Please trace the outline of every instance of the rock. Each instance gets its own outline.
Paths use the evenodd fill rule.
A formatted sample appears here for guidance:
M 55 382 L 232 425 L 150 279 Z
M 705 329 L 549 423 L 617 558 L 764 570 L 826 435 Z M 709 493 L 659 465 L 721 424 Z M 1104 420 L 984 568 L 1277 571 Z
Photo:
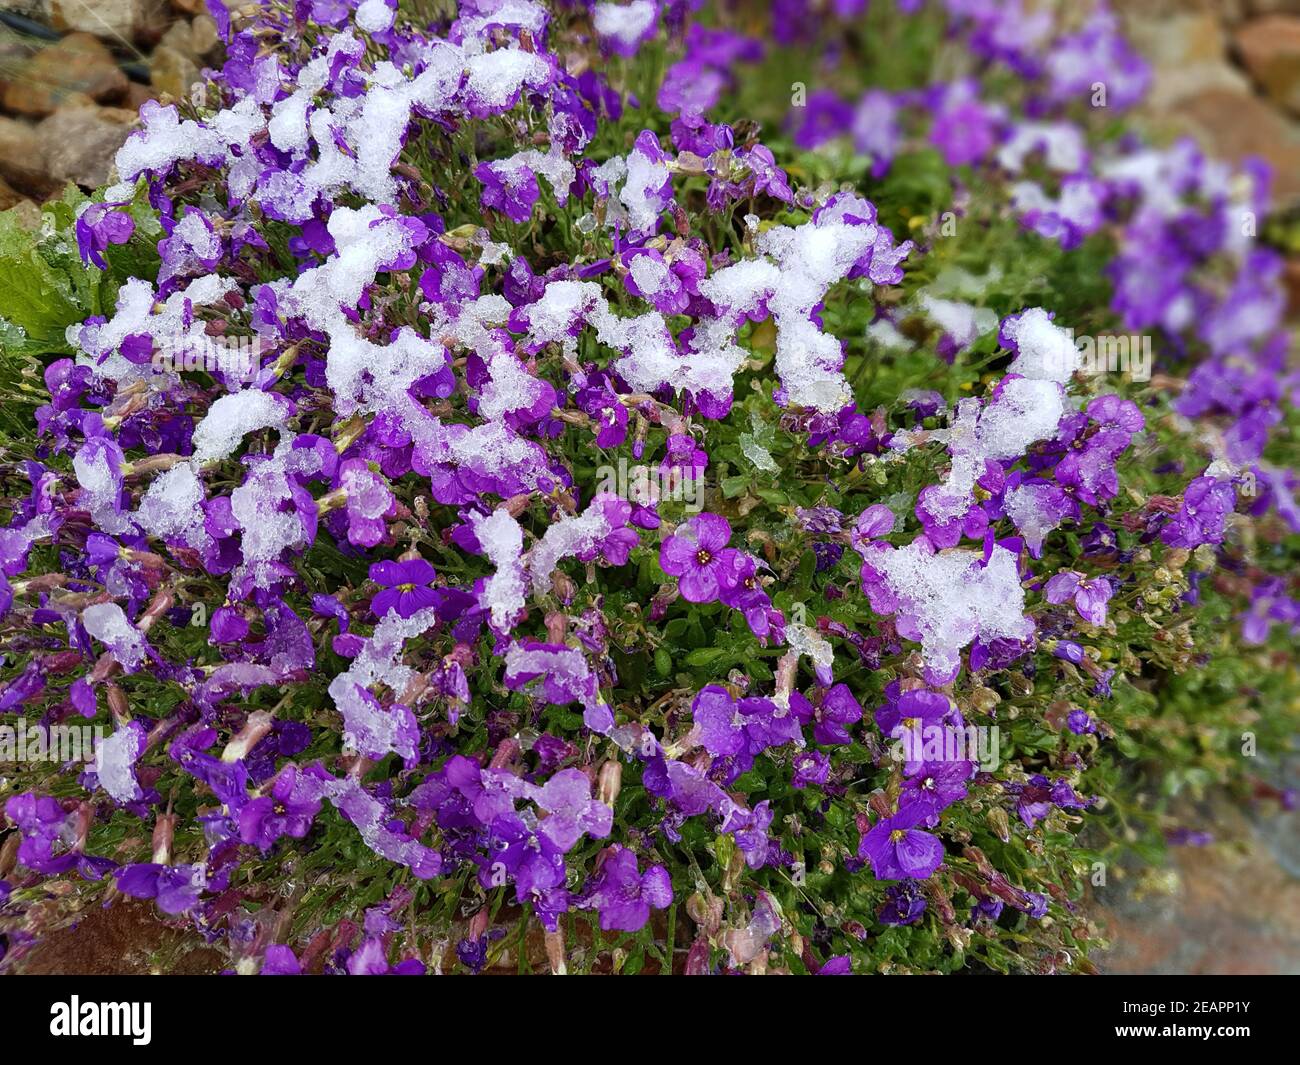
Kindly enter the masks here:
M 1182 846 L 1173 848 L 1171 869 L 1121 862 L 1111 869 L 1107 884 L 1093 890 L 1091 912 L 1105 919 L 1113 947 L 1095 959 L 1104 974 L 1294 974 L 1300 970 L 1300 812 L 1280 812 L 1270 804 L 1249 804 L 1225 792 L 1214 792 L 1195 802 L 1183 796 L 1173 802 L 1168 815 L 1186 827 L 1211 828 L 1217 841 L 1204 847 Z M 1295 768 L 1284 770 L 1288 783 L 1295 778 Z
M 4 8 L 20 16 L 42 23 L 49 23 L 51 16 L 51 0 L 6 0 Z
M 1261 15 L 1288 12 L 1295 12 L 1295 0 L 1244 0 L 1245 5 L 1251 15 Z
M 1112 5 L 1122 17 L 1162 18 L 1192 13 L 1217 15 L 1231 21 L 1242 14 L 1248 0 L 1125 0 L 1122 4 Z
M 217 57 L 221 43 L 215 20 L 205 14 L 197 17 L 190 21 L 176 20 L 158 42 L 160 46 L 173 49 L 199 62 L 204 62 Z
M 159 41 L 160 46 L 167 47 L 187 55 L 193 55 L 193 30 L 190 22 L 182 19 L 173 22 Z
M 1293 255 L 1287 258 L 1284 269 L 1283 280 L 1286 287 L 1288 298 L 1288 316 L 1294 319 L 1300 315 L 1300 257 Z
M 9 185 L 4 179 L 0 177 L 0 211 L 6 211 L 24 202 L 30 202 L 24 196 Z
M 136 119 L 135 112 L 123 109 L 90 106 L 65 108 L 43 121 L 36 130 L 47 174 L 61 181 L 72 181 L 85 187 L 96 187 L 107 183 L 115 154 L 131 131 Z
M 5 90 L 3 101 L 5 108 L 12 112 L 35 116 L 44 116 L 54 113 L 70 95 L 82 93 L 101 103 L 121 100 L 127 92 L 127 79 L 104 44 L 91 34 L 74 33 L 44 48 L 22 64 Z
M 150 86 L 131 81 L 126 98 L 120 103 L 123 108 L 138 112 L 139 108 L 148 100 L 155 100 L 159 97 L 157 91 Z
M 34 51 L 31 41 L 20 37 L 0 23 L 0 104 L 19 70 L 23 67 Z
M 1260 156 L 1273 167 L 1273 195 L 1275 206 L 1283 210 L 1300 203 L 1300 133 L 1286 117 L 1258 97 L 1219 89 L 1212 89 L 1184 99 L 1173 119 L 1201 141 L 1209 154 L 1229 161 L 1238 162 L 1249 156 Z
M 1251 92 L 1248 80 L 1228 61 L 1228 40 L 1222 24 L 1214 14 L 1205 11 L 1157 16 L 1134 16 L 1129 18 L 1128 27 L 1133 43 L 1154 68 L 1152 83 L 1145 105 L 1150 109 L 1161 111 L 1170 109 L 1187 97 L 1209 90 L 1229 90 L 1245 94 Z
M 201 60 L 211 60 L 215 58 L 220 49 L 221 42 L 215 20 L 205 14 L 197 17 L 190 23 L 192 55 Z
M 43 199 L 59 188 L 61 183 L 48 177 L 44 170 L 40 140 L 33 126 L 23 121 L 0 116 L 0 177 L 11 184 L 25 195 Z
M 9 217 L 16 220 L 23 229 L 33 230 L 39 228 L 42 224 L 42 213 L 40 207 L 30 199 L 20 199 L 10 210 Z
M 16 119 L 0 116 L 0 170 L 13 163 L 32 159 L 36 152 L 36 137 L 33 127 L 27 123 Z
M 94 0 L 94 4 L 74 0 L 48 0 L 49 21 L 56 30 L 85 32 L 113 40 L 130 39 L 136 26 L 143 0 Z
M 1274 15 L 1251 20 L 1242 26 L 1235 35 L 1235 44 L 1245 66 L 1253 79 L 1270 98 L 1294 112 L 1300 114 L 1300 16 Z
M 160 93 L 170 96 L 174 101 L 188 97 L 192 85 L 201 80 L 199 66 L 187 53 L 161 43 L 154 51 L 150 59 L 150 74 L 153 87 Z
M 28 38 L 22 37 L 0 23 L 0 95 L 5 90 L 15 74 L 40 46 L 41 42 L 35 42 Z

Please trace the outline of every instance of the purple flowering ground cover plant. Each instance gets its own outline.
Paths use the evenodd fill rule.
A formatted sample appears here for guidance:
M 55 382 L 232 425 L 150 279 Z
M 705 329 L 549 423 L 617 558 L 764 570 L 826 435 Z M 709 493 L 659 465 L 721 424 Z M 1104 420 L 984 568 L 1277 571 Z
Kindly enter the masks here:
M 1208 159 L 1191 142 L 1149 142 L 1126 125 L 1151 76 L 1103 3 L 1052 11 L 990 0 L 776 0 L 772 3 L 286 0 L 213 11 L 226 55 L 191 101 L 146 104 L 105 189 L 48 203 L 39 232 L 0 215 L 0 345 L 7 393 L 0 472 L 0 968 L 15 967 L 86 908 L 137 899 L 209 944 L 236 973 L 596 972 L 1087 972 L 1104 935 L 1087 906 L 1107 867 L 1160 859 L 1169 797 L 1215 784 L 1258 793 L 1268 774 L 1255 755 L 1283 751 L 1297 729 L 1295 422 L 1280 256 L 1264 238 L 1269 174 Z

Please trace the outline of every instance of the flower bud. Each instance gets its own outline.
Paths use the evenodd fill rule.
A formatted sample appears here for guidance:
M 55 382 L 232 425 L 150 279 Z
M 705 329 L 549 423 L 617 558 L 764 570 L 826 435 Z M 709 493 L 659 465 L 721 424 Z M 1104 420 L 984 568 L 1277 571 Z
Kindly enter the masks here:
M 7 877 L 16 865 L 17 852 L 23 837 L 21 833 L 15 832 L 9 835 L 0 846 L 0 878 Z
M 722 899 L 697 891 L 688 898 L 686 905 L 687 913 L 705 935 L 710 937 L 716 934 L 721 926 L 723 911 Z
M 175 827 L 178 817 L 173 813 L 159 814 L 152 835 L 152 860 L 155 864 L 170 865 L 172 858 L 172 847 Z
M 561 611 L 552 611 L 545 614 L 545 624 L 549 642 L 556 644 L 563 644 L 567 630 L 568 620 L 567 616 Z
M 544 937 L 545 952 L 553 975 L 567 975 L 567 969 L 564 945 L 564 935 L 562 929 L 557 928 L 554 932 L 545 932 Z
M 694 941 L 688 951 L 685 966 L 685 975 L 707 975 L 709 971 L 710 948 L 707 940 L 701 937 Z
M 499 743 L 489 763 L 489 769 L 503 769 L 510 765 L 521 753 L 521 744 L 512 737 L 507 737 Z
M 129 723 L 131 719 L 127 697 L 123 689 L 113 683 L 107 684 L 107 701 L 115 726 L 121 727 Z
M 612 759 L 601 765 L 598 780 L 598 798 L 605 805 L 613 808 L 621 789 L 622 766 L 619 761 Z
M 986 816 L 986 820 L 990 827 L 1001 841 L 1005 843 L 1010 840 L 1010 832 L 1008 818 L 1005 810 L 1000 807 L 993 807 Z
M 246 757 L 253 747 L 271 731 L 274 719 L 269 712 L 259 710 L 250 714 L 241 730 L 228 744 L 222 754 L 221 759 L 223 763 L 233 763 Z

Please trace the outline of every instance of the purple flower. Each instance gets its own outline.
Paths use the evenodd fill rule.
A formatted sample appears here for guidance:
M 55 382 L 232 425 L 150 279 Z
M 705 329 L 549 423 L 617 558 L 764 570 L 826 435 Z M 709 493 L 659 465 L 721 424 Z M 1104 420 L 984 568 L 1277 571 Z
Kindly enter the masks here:
M 1050 813 L 1053 806 L 1071 809 L 1082 809 L 1091 805 L 1093 801 L 1079 797 L 1063 778 L 1053 782 L 1041 774 L 1032 774 L 1025 784 L 1004 784 L 1005 790 L 1017 797 L 1017 813 L 1025 825 L 1031 828 Z
M 101 253 L 111 245 L 127 244 L 134 232 L 135 224 L 129 213 L 116 209 L 125 205 L 120 203 L 99 203 L 86 206 L 78 216 L 75 225 L 75 234 L 80 255 L 83 261 L 91 264 L 101 270 L 108 270 L 108 265 Z
M 815 705 L 800 693 L 792 693 L 790 702 L 791 710 L 804 724 L 813 723 L 815 742 L 826 746 L 851 744 L 852 738 L 847 727 L 859 722 L 863 715 L 862 708 L 846 684 L 840 683 L 826 690 L 819 704 Z
M 536 176 L 532 169 L 524 163 L 480 163 L 474 170 L 474 175 L 483 185 L 481 202 L 485 210 L 493 209 L 501 212 L 517 225 L 527 222 L 540 195 L 540 190 Z
M 899 884 L 891 885 L 885 892 L 885 903 L 878 916 L 882 924 L 893 926 L 906 926 L 914 924 L 919 920 L 926 910 L 926 902 L 914 881 L 906 880 Z
M 771 600 L 764 590 L 759 576 L 757 559 L 745 552 L 730 549 L 722 553 L 728 558 L 727 566 L 722 578 L 719 598 L 726 605 L 741 612 L 753 634 L 763 641 L 776 627 L 779 631 L 782 623 L 780 613 L 773 610 Z
M 272 944 L 266 948 L 262 967 L 260 971 L 260 975 L 301 975 L 302 971 L 300 963 L 290 947 L 279 944 Z
M 1035 919 L 1040 919 L 1047 915 L 1049 907 L 1048 899 L 1044 894 L 1025 891 L 1022 894 L 1021 907 L 1026 914 Z
M 348 459 L 339 466 L 339 486 L 346 494 L 346 537 L 349 543 L 364 547 L 373 547 L 380 543 L 387 531 L 384 519 L 396 515 L 396 500 L 383 477 L 371 470 L 368 463 L 360 459 Z
M 900 692 L 895 681 L 885 688 L 887 703 L 875 711 L 877 726 L 884 735 L 897 738 L 905 731 L 909 732 L 928 725 L 941 723 L 954 709 L 951 701 L 941 693 L 918 688 Z
M 306 835 L 321 807 L 319 784 L 303 777 L 293 765 L 286 765 L 275 778 L 269 795 L 260 796 L 249 801 L 239 813 L 239 837 L 244 843 L 258 846 L 263 851 L 269 850 L 280 837 L 285 836 L 301 839 Z
M 215 644 L 228 644 L 241 642 L 248 636 L 250 629 L 249 623 L 235 607 L 224 606 L 219 608 L 212 614 L 209 625 L 209 634 L 211 642 Z
M 1184 493 L 1181 507 L 1161 531 L 1161 540 L 1169 546 L 1193 549 L 1203 544 L 1217 544 L 1222 542 L 1225 534 L 1227 515 L 1233 511 L 1235 504 L 1235 492 L 1232 481 L 1211 476 L 1200 476 L 1192 481 Z
M 380 618 L 394 610 L 402 618 L 409 618 L 419 611 L 435 605 L 438 600 L 437 594 L 429 586 L 436 574 L 432 565 L 422 558 L 402 562 L 384 561 L 371 566 L 369 572 L 370 579 L 381 586 L 384 590 L 375 595 L 370 604 L 372 612 Z
M 974 763 L 963 760 L 953 761 L 913 763 L 907 766 L 906 775 L 900 795 L 899 804 L 927 805 L 935 817 L 944 809 L 967 795 L 966 781 L 974 774 Z
M 1107 604 L 1114 592 L 1109 579 L 1104 576 L 1086 578 L 1074 571 L 1067 571 L 1049 578 L 1043 593 L 1048 602 L 1060 604 L 1072 599 L 1079 614 L 1084 620 L 1093 625 L 1104 625 L 1107 617 Z
M 1003 116 L 1002 109 L 995 105 L 985 105 L 979 99 L 974 79 L 965 79 L 941 88 L 934 93 L 935 116 L 930 135 L 932 142 L 940 149 L 948 165 L 955 167 L 977 163 L 989 155 L 998 141 L 998 128 Z
M 117 887 L 123 894 L 142 899 L 154 899 L 162 912 L 173 915 L 188 911 L 196 905 L 206 885 L 203 867 L 199 865 L 166 866 L 152 863 L 127 865 L 117 872 Z
M 1066 724 L 1070 731 L 1078 736 L 1097 733 L 1097 726 L 1095 720 L 1087 711 L 1075 708 L 1068 714 Z
M 794 141 L 797 147 L 803 150 L 812 150 L 850 130 L 853 117 L 853 108 L 831 90 L 817 90 L 808 96 L 803 107 L 799 109 L 799 121 L 794 133 Z
M 680 594 L 687 602 L 704 603 L 718 599 L 727 576 L 730 557 L 725 551 L 731 535 L 730 525 L 725 518 L 705 511 L 683 524 L 660 547 L 660 564 L 666 574 L 678 577 Z
M 670 875 L 663 865 L 652 865 L 641 875 L 635 853 L 616 843 L 606 851 L 606 857 L 587 889 L 585 907 L 598 909 L 600 927 L 606 931 L 639 931 L 649 920 L 651 909 L 662 909 L 673 903 L 673 893 Z
M 607 837 L 611 831 L 613 814 L 610 807 L 591 797 L 591 782 L 583 772 L 577 769 L 565 769 L 553 775 L 541 789 L 536 800 L 538 807 L 549 814 L 540 823 L 538 831 L 563 852 L 570 851 L 584 833 L 598 839 Z
M 936 870 L 943 861 L 944 853 L 941 841 L 933 834 L 919 830 L 915 826 L 929 820 L 931 812 L 926 804 L 916 804 L 902 808 L 890 817 L 883 818 L 860 839 L 858 857 L 871 861 L 876 878 L 880 880 L 926 879 Z
M 417 959 L 406 959 L 394 965 L 388 963 L 384 937 L 372 935 L 365 938 L 358 949 L 347 958 L 346 968 L 349 975 L 423 975 L 426 967 Z
M 709 685 L 699 691 L 692 704 L 692 714 L 698 730 L 701 745 L 716 757 L 725 757 L 737 754 L 745 748 L 745 734 L 742 720 L 734 701 L 726 690 L 716 685 Z
M 469 969 L 471 973 L 477 975 L 486 965 L 489 959 L 489 949 L 492 942 L 503 938 L 506 934 L 505 929 L 495 928 L 488 931 L 472 939 L 462 938 L 455 947 L 458 960 Z
M 806 751 L 796 755 L 793 760 L 794 773 L 791 782 L 794 788 L 803 788 L 812 785 L 820 786 L 825 784 L 829 776 L 830 760 L 826 754 L 816 751 Z
M 737 153 L 737 159 L 750 170 L 753 180 L 753 194 L 765 194 L 782 202 L 789 203 L 793 202 L 793 194 L 789 186 L 787 175 L 776 163 L 773 153 L 764 145 L 756 144 L 751 149 Z

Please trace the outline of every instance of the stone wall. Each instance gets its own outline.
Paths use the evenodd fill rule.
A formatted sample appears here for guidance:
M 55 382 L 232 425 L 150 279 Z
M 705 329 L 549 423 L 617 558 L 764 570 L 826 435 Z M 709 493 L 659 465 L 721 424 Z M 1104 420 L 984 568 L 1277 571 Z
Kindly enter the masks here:
M 1269 161 L 1275 170 L 1275 203 L 1281 210 L 1300 206 L 1300 0 L 1118 0 L 1115 6 L 1125 20 L 1134 43 L 1155 66 L 1153 88 L 1143 116 L 1154 132 L 1185 132 L 1194 135 L 1214 155 L 1236 161 L 1253 154 Z
M 106 182 L 114 154 L 133 126 L 139 106 L 148 98 L 181 98 L 200 77 L 203 66 L 217 58 L 220 48 L 216 26 L 201 0 L 0 0 L 0 11 L 27 21 L 13 25 L 0 24 L 0 210 L 57 194 L 69 180 L 89 189 Z

